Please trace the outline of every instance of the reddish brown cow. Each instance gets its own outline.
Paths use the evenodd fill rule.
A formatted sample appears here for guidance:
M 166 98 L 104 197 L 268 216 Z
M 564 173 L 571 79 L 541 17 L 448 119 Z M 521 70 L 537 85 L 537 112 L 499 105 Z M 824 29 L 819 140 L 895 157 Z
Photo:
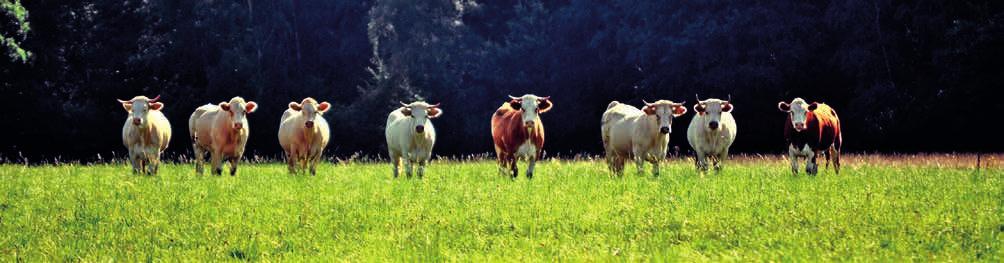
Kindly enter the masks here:
M 820 154 L 824 154 L 827 161 L 826 166 L 828 167 L 832 156 L 835 172 L 839 175 L 840 165 L 840 151 L 842 143 L 842 137 L 839 118 L 834 110 L 826 104 L 814 102 L 808 105 L 802 98 L 796 98 L 789 104 L 782 101 L 777 105 L 780 110 L 789 113 L 785 124 L 784 135 L 789 147 L 789 157 L 793 173 L 798 174 L 798 168 L 797 157 L 806 157 L 806 173 L 815 175 L 818 171 L 816 159 Z
M 540 97 L 528 94 L 521 97 L 511 97 L 510 101 L 502 104 L 492 117 L 491 129 L 498 161 L 500 173 L 509 174 L 514 178 L 518 176 L 517 160 L 523 158 L 528 161 L 527 178 L 532 178 L 536 159 L 541 157 L 544 141 L 544 129 L 538 114 L 546 112 L 552 108 L 552 104 L 548 97 Z

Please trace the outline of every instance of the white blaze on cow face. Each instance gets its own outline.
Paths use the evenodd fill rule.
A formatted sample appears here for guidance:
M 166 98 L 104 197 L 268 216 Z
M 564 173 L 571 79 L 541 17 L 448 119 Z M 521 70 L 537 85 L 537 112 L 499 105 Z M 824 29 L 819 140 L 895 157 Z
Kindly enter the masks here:
M 431 105 L 421 101 L 419 102 L 414 102 L 410 104 L 406 104 L 402 102 L 398 102 L 404 107 L 401 111 L 405 116 L 411 117 L 411 125 L 416 133 L 425 133 L 425 127 L 428 126 L 429 119 L 433 119 L 438 117 L 442 114 L 442 110 L 439 108 L 439 104 Z
M 789 104 L 782 102 L 778 105 L 779 109 L 789 113 L 793 128 L 797 131 L 802 131 L 807 129 L 807 114 L 811 105 L 801 98 L 796 98 Z
M 330 109 L 330 104 L 327 102 L 318 103 L 315 99 L 311 98 L 306 98 L 300 103 L 291 102 L 288 107 L 296 111 L 300 111 L 302 115 L 305 118 L 304 127 L 311 130 L 314 126 L 314 121 L 323 114 Z
M 510 106 L 513 108 L 521 111 L 521 116 L 524 126 L 528 129 L 532 129 L 539 120 L 539 114 L 546 112 L 551 108 L 552 104 L 549 99 L 549 97 L 540 97 L 530 94 L 528 94 L 521 97 L 515 97 L 511 96 Z
M 732 104 L 728 101 L 716 99 L 708 99 L 700 102 L 694 106 L 694 110 L 701 116 L 705 116 L 703 126 L 705 130 L 714 131 L 719 129 L 721 124 L 721 116 L 723 112 L 731 112 L 733 108 Z
M 672 124 L 674 118 L 681 116 L 687 112 L 687 108 L 683 106 L 683 103 L 673 103 L 672 101 L 662 100 L 657 101 L 654 103 L 649 103 L 643 100 L 645 104 L 643 111 L 650 116 L 655 117 L 661 134 L 670 134 L 672 131 Z
M 248 113 L 252 113 L 257 110 L 257 105 L 254 101 L 246 102 L 242 97 L 235 97 L 229 101 L 231 102 L 221 102 L 219 105 L 223 111 L 227 111 L 230 117 L 231 125 L 234 129 L 242 129 L 245 125 L 247 119 L 246 117 Z
M 160 98 L 158 95 L 155 99 L 150 99 L 144 96 L 135 96 L 132 100 L 128 101 L 119 100 L 125 110 L 130 113 L 130 118 L 133 125 L 145 128 L 148 124 L 148 115 L 150 110 L 159 110 L 163 108 L 163 103 L 157 102 Z

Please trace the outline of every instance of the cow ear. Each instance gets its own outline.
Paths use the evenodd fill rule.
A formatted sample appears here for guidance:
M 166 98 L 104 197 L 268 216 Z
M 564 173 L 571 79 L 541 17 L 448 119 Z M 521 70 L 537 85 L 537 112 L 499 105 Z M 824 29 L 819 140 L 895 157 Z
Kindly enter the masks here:
M 245 112 L 248 113 L 252 113 L 256 111 L 257 109 L 257 103 L 253 102 L 254 101 L 249 101 L 245 106 Z
M 331 104 L 327 102 L 323 102 L 319 104 L 318 109 L 319 112 L 324 113 L 330 109 Z
M 538 113 L 544 113 L 548 111 L 552 108 L 553 104 L 549 99 L 544 99 L 546 100 L 542 100 L 541 102 L 538 106 Z
M 646 105 L 647 106 L 644 106 L 642 110 L 644 113 L 648 115 L 652 115 L 656 114 L 656 110 L 654 106 L 650 106 Z
M 777 106 L 779 110 L 785 112 L 789 112 L 790 110 L 790 104 L 787 103 L 783 101 L 780 101 Z
M 733 107 L 731 103 L 724 103 L 726 104 L 722 105 L 722 111 L 725 112 L 731 112 L 733 109 Z
M 131 112 L 132 110 L 132 106 L 133 106 L 132 102 L 128 101 L 121 101 L 120 99 L 120 103 L 124 109 L 128 112 Z
M 412 116 L 412 112 L 411 108 L 407 107 L 401 107 L 401 113 L 405 115 L 406 116 Z
M 295 111 L 300 111 L 302 110 L 302 106 L 298 103 L 294 102 L 290 102 L 288 106 L 289 108 Z
M 679 117 L 685 114 L 687 111 L 686 107 L 685 107 L 681 105 L 674 105 L 673 108 L 673 116 L 675 117 Z
M 158 110 L 162 110 L 164 106 L 164 104 L 160 102 L 155 102 L 150 104 L 150 109 L 160 111 Z
M 818 103 L 816 102 L 811 103 L 808 107 L 808 110 L 811 111 L 815 111 L 817 109 L 818 105 Z
M 516 110 L 521 110 L 522 103 L 516 100 L 511 100 L 507 103 L 509 103 L 510 107 Z
M 439 117 L 442 113 L 443 111 L 439 108 L 429 108 L 428 111 L 428 116 L 430 119 Z
M 230 104 L 226 102 L 222 102 L 220 103 L 219 104 L 220 108 L 225 111 L 230 111 Z
M 698 103 L 694 105 L 694 108 L 695 112 L 700 113 L 704 113 L 706 108 L 706 106 L 705 105 L 701 103 Z

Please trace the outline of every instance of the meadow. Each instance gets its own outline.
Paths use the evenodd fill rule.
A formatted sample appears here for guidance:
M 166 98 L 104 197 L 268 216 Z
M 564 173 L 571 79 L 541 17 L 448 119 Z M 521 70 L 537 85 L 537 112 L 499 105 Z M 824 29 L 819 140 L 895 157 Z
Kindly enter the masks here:
M 541 160 L 534 180 L 499 176 L 492 161 L 434 161 L 424 179 L 391 177 L 389 163 L 327 162 L 318 168 L 318 176 L 289 175 L 280 163 L 243 164 L 237 176 L 197 176 L 191 164 L 167 164 L 156 177 L 133 175 L 125 164 L 23 166 L 15 164 L 0 165 L 0 261 L 101 261 L 180 260 L 351 261 L 689 261 L 1004 261 L 1004 167 L 992 161 L 977 171 L 966 158 L 955 156 L 855 156 L 845 158 L 845 168 L 839 176 L 824 168 L 819 176 L 791 175 L 787 162 L 777 156 L 737 158 L 720 173 L 696 174 L 691 161 L 677 158 L 664 165 L 662 176 L 638 175 L 631 165 L 623 178 L 610 177 L 602 160 Z

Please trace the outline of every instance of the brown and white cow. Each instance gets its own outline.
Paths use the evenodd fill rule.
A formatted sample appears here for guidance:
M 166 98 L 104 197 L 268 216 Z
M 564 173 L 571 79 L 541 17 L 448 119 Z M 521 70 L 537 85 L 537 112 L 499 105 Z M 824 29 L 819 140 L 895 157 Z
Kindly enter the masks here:
M 289 103 L 281 118 L 278 134 L 279 142 L 285 153 L 288 169 L 291 174 L 295 174 L 298 170 L 303 171 L 309 168 L 310 175 L 316 175 L 316 167 L 322 156 L 324 149 L 329 141 L 330 132 L 328 124 L 322 115 L 329 110 L 331 105 L 327 102 L 318 103 L 314 98 L 304 98 L 301 103 L 293 102 Z
M 242 97 L 234 97 L 228 102 L 221 102 L 215 105 L 211 104 L 204 105 L 196 109 L 189 119 L 189 129 L 195 155 L 197 173 L 202 174 L 204 157 L 206 153 L 210 154 L 212 173 L 218 175 L 222 175 L 222 161 L 226 160 L 230 162 L 230 175 L 236 175 L 237 164 L 242 157 L 249 134 L 249 125 L 246 116 L 257 109 L 257 104 L 252 101 L 245 102 Z
M 667 100 L 659 100 L 654 103 L 649 103 L 643 100 L 645 106 L 640 110 L 633 106 L 615 101 L 609 103 L 607 109 L 602 116 L 601 133 L 607 162 L 610 170 L 616 175 L 622 176 L 625 161 L 632 158 L 637 166 L 638 174 L 643 174 L 643 165 L 645 161 L 651 162 L 653 175 L 658 176 L 660 171 L 659 164 L 666 158 L 673 120 L 685 114 L 687 110 L 683 103 L 677 103 Z
M 160 95 L 153 99 L 143 96 L 137 96 L 128 101 L 118 100 L 121 105 L 129 114 L 124 124 L 122 131 L 123 144 L 127 147 L 131 164 L 135 173 L 156 174 L 160 163 L 160 156 L 167 147 L 172 133 L 169 121 L 161 111 L 165 105 L 159 101 Z
M 784 135 L 788 145 L 791 168 L 794 174 L 798 173 L 798 166 L 797 157 L 806 157 L 806 173 L 814 175 L 819 171 L 816 159 L 821 153 L 826 155 L 827 168 L 832 158 L 836 174 L 839 174 L 840 164 L 840 150 L 842 142 L 842 135 L 840 129 L 840 122 L 836 112 L 826 104 L 814 102 L 810 104 L 801 98 L 795 98 L 790 104 L 783 101 L 778 103 L 778 107 L 781 111 L 789 113 L 784 128 Z
M 553 105 L 548 97 L 539 97 L 535 95 L 528 94 L 521 97 L 509 96 L 510 100 L 502 104 L 493 115 L 491 121 L 491 129 L 499 166 L 500 172 L 504 174 L 511 174 L 513 178 L 518 176 L 517 160 L 522 158 L 528 160 L 528 167 L 526 173 L 527 178 L 532 178 L 536 160 L 542 156 L 544 141 L 544 127 L 538 114 L 549 111 Z

